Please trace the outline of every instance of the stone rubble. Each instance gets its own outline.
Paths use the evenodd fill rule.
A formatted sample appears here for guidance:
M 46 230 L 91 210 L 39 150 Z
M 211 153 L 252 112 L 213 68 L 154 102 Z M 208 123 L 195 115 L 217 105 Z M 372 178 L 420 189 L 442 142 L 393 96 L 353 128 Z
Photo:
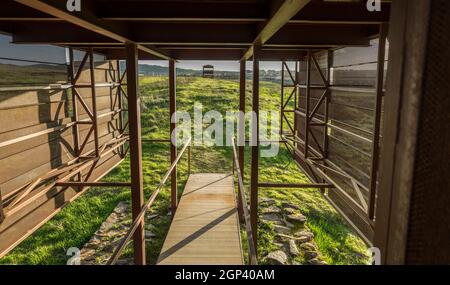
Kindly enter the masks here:
M 152 232 L 147 230 L 146 230 L 145 231 L 145 239 L 148 240 L 152 239 L 153 238 L 157 236 Z
M 288 260 L 288 258 L 285 252 L 281 250 L 277 250 L 277 251 L 270 252 L 265 259 L 269 264 L 274 265 L 286 265 Z
M 260 211 L 262 214 L 260 221 L 267 224 L 271 224 L 275 233 L 275 239 L 273 242 L 277 249 L 267 254 L 263 259 L 263 263 L 277 265 L 302 265 L 306 264 L 313 265 L 326 265 L 327 263 L 322 260 L 320 253 L 314 241 L 314 235 L 307 226 L 307 218 L 300 213 L 300 207 L 291 203 L 283 202 L 279 206 L 274 199 L 266 198 L 260 199 Z M 91 265 L 98 264 L 105 264 L 111 255 L 112 250 L 118 245 L 131 224 L 131 208 L 126 202 L 120 202 L 109 216 L 103 223 L 99 229 L 83 247 L 80 254 L 81 260 L 81 264 Z M 155 226 L 150 223 L 146 223 L 145 230 L 145 239 L 148 241 L 155 237 Z M 133 259 L 128 256 L 119 259 L 117 264 L 122 265 L 129 265 L 133 264 Z M 146 220 L 152 220 L 162 218 L 158 214 L 150 213 L 146 216 Z M 171 213 L 169 210 L 168 217 Z
M 119 202 L 117 206 L 103 223 L 97 231 L 83 247 L 80 252 L 80 261 L 82 265 L 99 265 L 106 264 L 112 253 L 122 240 L 131 225 L 131 208 L 129 204 L 125 202 Z M 145 224 L 145 239 L 148 241 L 157 236 L 154 232 L 155 226 L 147 222 Z M 121 256 L 116 264 L 119 265 L 132 265 L 134 261 L 132 257 L 126 256 Z M 159 214 L 150 214 L 145 217 L 147 221 L 159 218 Z M 132 240 L 126 245 L 131 247 Z
M 305 223 L 307 220 L 308 219 L 304 216 L 300 214 L 290 214 L 292 215 L 287 215 L 286 218 L 290 221 L 296 223 Z
M 260 221 L 267 224 L 271 224 L 275 233 L 275 239 L 272 244 L 278 249 L 270 252 L 263 258 L 263 263 L 267 264 L 286 265 L 323 265 L 327 264 L 321 257 L 320 253 L 314 241 L 314 235 L 307 226 L 307 218 L 301 212 L 299 206 L 288 202 L 281 201 L 281 205 L 277 203 L 274 199 L 266 198 L 260 199 L 260 213 L 262 213 L 262 217 Z
M 298 249 L 296 244 L 294 240 L 289 240 L 289 251 L 292 256 L 298 256 L 300 255 L 300 251 Z
M 290 232 L 290 228 L 280 225 L 274 225 L 274 230 L 278 233 L 288 233 Z
M 281 209 L 278 208 L 278 207 L 271 205 L 273 206 L 266 207 L 268 208 L 263 208 L 262 210 L 262 214 L 277 214 L 281 213 Z

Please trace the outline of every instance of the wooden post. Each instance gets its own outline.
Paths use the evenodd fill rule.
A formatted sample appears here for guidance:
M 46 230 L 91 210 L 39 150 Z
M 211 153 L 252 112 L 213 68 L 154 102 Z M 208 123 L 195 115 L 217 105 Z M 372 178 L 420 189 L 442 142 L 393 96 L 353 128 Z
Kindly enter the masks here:
M 385 62 L 385 57 L 386 51 L 385 51 L 388 28 L 387 24 L 380 24 L 380 32 L 378 52 L 377 79 L 376 91 L 375 114 L 374 116 L 375 118 L 373 140 L 370 186 L 369 206 L 368 213 L 370 219 L 374 219 L 375 213 L 376 185 L 377 187 L 377 177 L 379 161 L 379 154 L 380 140 L 381 126 L 383 94 L 383 89 Z
M 170 118 L 172 119 L 176 111 L 176 73 L 175 60 L 169 60 L 169 104 Z M 172 218 L 175 213 L 177 206 L 178 201 L 177 194 L 178 191 L 177 186 L 177 168 L 176 165 L 171 174 L 171 204 Z M 177 156 L 177 150 L 176 145 L 174 140 L 170 145 L 170 160 L 172 164 Z M 176 127 L 176 124 L 171 121 L 170 124 L 170 134 L 171 136 Z
M 95 151 L 96 158 L 100 156 L 99 149 L 99 142 L 98 121 L 97 115 L 96 98 L 96 85 L 95 76 L 94 55 L 93 48 L 89 48 L 89 61 L 91 85 L 92 108 L 93 120 L 93 127 Z
M 304 155 L 306 159 L 308 158 L 309 154 L 309 137 L 310 127 L 309 120 L 310 106 L 310 102 L 311 74 L 311 52 L 312 51 L 308 50 L 307 55 L 307 63 L 306 84 L 306 97 L 305 116 L 306 114 L 305 123 L 305 146 Z
M 132 215 L 133 221 L 138 216 L 144 204 L 143 180 L 142 173 L 142 158 L 141 135 L 140 112 L 140 101 L 138 89 L 138 54 L 137 45 L 133 43 L 126 43 L 127 59 L 127 82 L 129 127 L 130 143 L 130 159 L 131 179 L 132 209 Z M 134 253 L 134 261 L 136 265 L 145 265 L 146 261 L 144 231 L 144 221 L 142 221 L 138 226 L 133 237 Z
M 258 179 L 259 157 L 259 63 L 260 47 L 254 44 L 253 63 L 253 88 L 252 105 L 252 109 L 255 114 L 254 130 L 253 135 L 257 135 L 254 141 L 256 141 L 256 145 L 251 146 L 251 169 L 250 192 L 250 209 L 251 223 L 255 247 L 257 249 L 257 232 L 258 210 Z
M 77 99 L 75 93 L 75 86 L 74 88 L 75 84 L 76 86 L 75 77 L 74 56 L 73 49 L 69 47 L 69 64 L 68 69 L 69 79 L 71 83 L 72 87 L 71 86 L 72 112 L 73 112 L 72 117 L 72 121 L 77 122 L 78 120 L 78 108 Z M 74 151 L 76 153 L 76 157 L 80 155 L 79 150 L 79 125 L 74 123 L 73 128 L 74 150 Z
M 122 88 L 120 80 L 121 76 L 120 62 L 118 59 L 116 62 L 117 68 L 115 78 L 115 83 L 119 83 L 119 87 L 118 85 L 116 88 L 118 103 L 118 107 L 120 111 L 119 114 L 118 121 L 119 125 L 119 129 L 122 135 L 124 133 L 123 130 L 124 125 L 123 122 L 123 107 L 124 109 L 123 101 Z M 121 156 L 124 156 L 124 152 L 125 152 L 124 146 L 120 146 L 120 152 Z
M 280 137 L 284 134 L 283 130 L 284 112 L 284 85 L 285 77 L 284 79 L 285 67 L 285 63 L 286 62 L 282 61 L 281 66 L 281 95 L 280 114 Z M 296 106 L 295 107 L 296 109 Z
M 246 61 L 241 59 L 240 64 L 240 87 L 239 106 L 240 114 L 239 118 L 238 141 L 238 146 L 239 166 L 241 171 L 242 179 L 244 181 L 244 175 L 245 143 L 246 139 L 245 136 L 245 110 L 246 88 Z M 242 200 L 239 194 L 238 196 L 238 204 L 239 216 L 242 222 L 243 221 Z

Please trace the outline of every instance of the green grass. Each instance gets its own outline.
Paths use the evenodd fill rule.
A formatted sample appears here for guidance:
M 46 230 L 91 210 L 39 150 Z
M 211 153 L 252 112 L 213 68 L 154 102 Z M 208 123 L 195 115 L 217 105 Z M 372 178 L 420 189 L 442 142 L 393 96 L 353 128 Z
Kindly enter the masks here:
M 90 238 L 112 211 L 119 201 L 130 201 L 130 193 L 128 189 L 94 189 L 88 191 L 64 209 L 0 261 L 4 264 L 64 264 L 68 257 L 64 254 L 69 247 L 82 247 Z M 297 204 L 308 219 L 307 225 L 315 235 L 315 240 L 324 260 L 330 264 L 367 264 L 366 245 L 350 229 L 328 203 L 324 200 L 316 189 L 267 189 L 261 188 L 259 193 L 260 197 L 276 198 L 279 203 L 286 201 Z M 223 114 L 227 111 L 234 111 L 238 110 L 239 86 L 237 81 L 179 77 L 177 84 L 177 109 L 192 112 L 194 101 L 202 102 L 204 112 L 215 109 Z M 167 78 L 155 77 L 140 77 L 143 115 L 142 116 L 143 138 L 169 138 L 168 92 Z M 309 182 L 304 174 L 300 172 L 285 148 L 281 148 L 277 157 L 260 159 L 260 181 L 303 183 Z M 167 145 L 144 143 L 143 148 L 143 169 L 145 193 L 147 198 L 156 187 L 169 166 L 169 151 Z M 192 147 L 192 172 L 232 172 L 232 151 L 230 147 Z M 150 211 L 160 214 L 161 218 L 154 221 L 156 238 L 147 243 L 148 263 L 154 264 L 159 253 L 170 223 L 170 217 L 166 216 L 170 201 L 170 189 L 166 186 L 156 200 Z M 280 85 L 261 81 L 260 90 L 260 110 L 279 110 Z M 260 257 L 264 256 L 271 250 L 277 249 L 274 243 L 275 233 L 270 225 L 259 223 L 258 247 Z M 129 181 L 129 161 L 127 159 L 105 177 L 103 181 Z M 181 193 L 187 178 L 187 161 L 185 156 L 179 165 L 179 188 Z M 249 184 L 250 153 L 247 147 L 245 158 L 245 184 Z M 247 83 L 248 92 L 246 101 L 248 111 L 251 107 L 251 82 Z M 123 255 L 130 255 L 132 249 L 128 249 Z M 243 244 L 246 249 L 245 234 Z

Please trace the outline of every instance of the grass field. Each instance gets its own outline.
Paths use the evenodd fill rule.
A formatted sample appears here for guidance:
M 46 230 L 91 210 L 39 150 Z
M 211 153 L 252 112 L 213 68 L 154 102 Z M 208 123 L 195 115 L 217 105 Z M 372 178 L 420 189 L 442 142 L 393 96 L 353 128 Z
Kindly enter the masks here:
M 130 201 L 130 193 L 128 189 L 98 189 L 92 188 L 63 210 L 5 257 L 0 260 L 4 264 L 64 264 L 68 258 L 65 254 L 69 247 L 82 247 L 89 239 L 111 212 L 119 201 Z M 366 245 L 349 228 L 332 208 L 320 195 L 317 189 L 260 189 L 260 197 L 276 198 L 278 202 L 285 201 L 299 205 L 302 212 L 308 219 L 307 225 L 315 235 L 315 241 L 326 262 L 330 264 L 367 264 Z M 204 108 L 203 112 L 214 109 L 222 113 L 238 110 L 239 85 L 237 81 L 179 77 L 177 83 L 177 110 L 192 111 L 194 102 L 201 102 Z M 167 79 L 159 77 L 141 77 L 142 115 L 143 138 L 169 138 L 168 90 Z M 277 157 L 260 159 L 260 181 L 304 183 L 308 180 L 292 161 L 286 149 L 282 148 Z M 169 166 L 169 145 L 143 143 L 143 168 L 145 192 L 148 197 L 156 187 Z M 192 172 L 232 172 L 232 150 L 228 147 L 194 147 L 192 151 Z M 169 187 L 166 187 L 159 195 L 151 211 L 160 214 L 161 218 L 155 224 L 155 238 L 147 244 L 147 255 L 149 264 L 155 263 L 170 224 L 170 217 L 166 216 L 170 199 Z M 279 110 L 280 86 L 269 82 L 260 82 L 261 110 Z M 275 248 L 274 239 L 275 233 L 271 227 L 260 223 L 258 253 L 262 257 Z M 127 181 L 129 177 L 129 161 L 126 160 L 105 177 L 103 181 Z M 181 192 L 187 177 L 187 162 L 184 156 L 179 167 L 179 187 Z M 248 186 L 250 164 L 249 149 L 246 149 L 245 182 Z M 250 91 L 247 95 L 247 111 L 251 108 Z M 251 90 L 251 81 L 246 89 Z M 129 250 L 124 254 L 130 254 Z

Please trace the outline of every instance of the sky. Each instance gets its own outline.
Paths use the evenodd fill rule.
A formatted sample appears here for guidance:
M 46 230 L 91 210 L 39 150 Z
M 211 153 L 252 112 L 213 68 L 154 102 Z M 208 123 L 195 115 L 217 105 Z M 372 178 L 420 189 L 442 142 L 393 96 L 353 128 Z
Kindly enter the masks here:
M 205 61 L 191 60 L 187 61 L 185 60 L 181 60 L 176 63 L 178 68 L 190 69 L 201 70 L 203 65 L 208 64 L 213 65 L 215 70 L 226 71 L 239 71 L 239 61 Z M 281 62 L 260 62 L 260 69 L 268 70 L 270 69 L 277 70 L 281 70 Z M 141 64 L 156 65 L 163 66 L 167 67 L 169 62 L 165 61 L 151 60 L 153 61 L 146 60 L 142 60 L 138 62 Z M 250 70 L 252 66 L 252 62 L 247 60 L 246 69 Z

